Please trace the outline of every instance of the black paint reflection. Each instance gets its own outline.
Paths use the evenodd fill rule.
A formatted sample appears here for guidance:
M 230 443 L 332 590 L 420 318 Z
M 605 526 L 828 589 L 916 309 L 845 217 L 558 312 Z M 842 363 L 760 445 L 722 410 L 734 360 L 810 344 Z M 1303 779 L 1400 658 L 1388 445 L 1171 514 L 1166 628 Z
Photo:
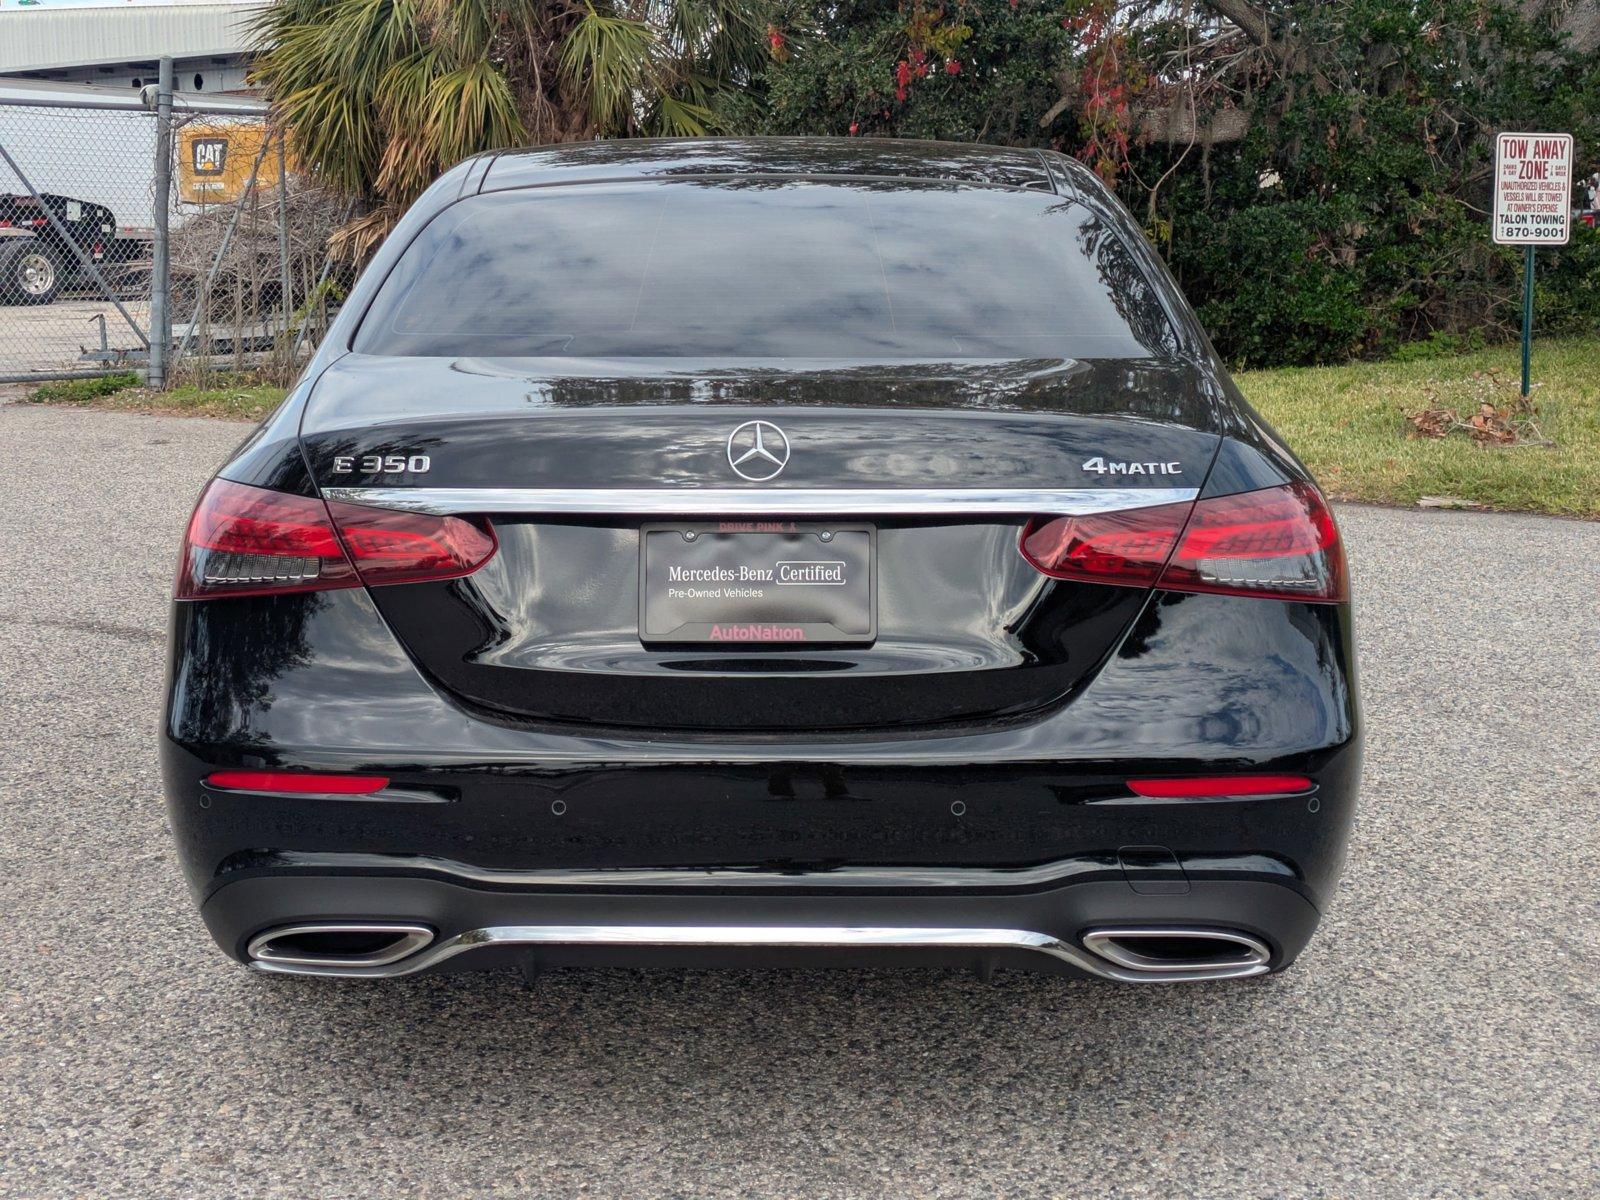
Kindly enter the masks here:
M 1277 862 L 1248 870 L 1288 872 L 1320 890 L 1332 884 L 1359 767 L 1348 673 L 1325 674 L 1350 654 L 1345 617 L 1333 607 L 1195 596 L 1165 599 L 1141 618 L 1139 645 L 1106 663 L 1069 702 L 1022 725 L 987 722 L 919 738 L 891 732 L 695 738 L 516 725 L 476 717 L 430 684 L 396 642 L 363 590 L 330 592 L 290 616 L 299 599 L 215 601 L 180 608 L 167 774 L 189 868 L 202 884 L 225 858 L 250 848 L 436 855 L 482 866 L 530 867 L 778 862 L 1026 864 L 1113 851 L 1124 844 L 1170 845 L 1181 857 L 1270 851 Z M 193 803 L 195 782 L 211 763 L 263 762 L 305 769 L 381 769 L 407 786 L 450 786 L 463 797 L 452 806 L 355 806 L 318 801 L 218 800 L 204 812 Z M 1126 793 L 1120 779 L 1192 769 L 1266 767 L 1319 774 L 1323 809 L 1313 818 L 1300 800 L 1211 806 L 1104 804 Z M 231 641 L 201 613 L 232 602 L 273 615 L 236 614 L 229 625 L 255 632 Z M 958 798 L 970 809 L 962 821 L 939 817 Z M 559 823 L 548 810 L 556 797 L 570 806 Z
M 775 660 L 734 651 L 646 649 L 639 640 L 638 531 L 623 526 L 498 521 L 499 553 L 483 570 L 452 583 L 378 589 L 373 598 L 399 639 L 446 689 L 472 703 L 519 717 L 600 727 L 668 729 L 827 729 L 924 725 L 961 719 L 1015 717 L 1060 700 L 1108 652 L 1142 605 L 1142 594 L 1125 589 L 1054 583 L 1039 575 L 1017 552 L 1017 524 L 879 525 L 877 543 L 877 641 L 868 647 L 794 649 Z
M 781 486 L 869 487 L 1086 486 L 1137 484 L 1198 488 L 1229 418 L 1186 368 L 1151 362 L 1085 361 L 1049 366 L 993 363 L 889 368 L 858 365 L 804 372 L 761 366 L 694 377 L 680 374 L 538 375 L 539 366 L 481 360 L 381 359 L 350 355 L 323 376 L 303 430 L 312 471 L 323 486 L 425 485 L 507 487 L 746 486 L 727 469 L 724 443 L 734 425 L 754 415 L 780 420 L 795 450 Z M 332 473 L 335 455 L 431 452 L 433 469 L 426 479 Z M 1084 473 L 1082 464 L 1091 456 L 1178 463 L 1170 474 L 1133 480 Z
M 1255 763 L 1291 747 L 1343 743 L 1354 735 L 1354 699 L 1349 689 L 1351 667 L 1344 611 L 1337 606 L 1158 592 L 1125 638 L 1115 658 L 1074 705 L 1073 716 L 1085 722 L 1081 745 L 1137 754 L 1146 747 L 1180 758 L 1220 746 L 1235 748 L 1242 761 Z
M 503 154 L 494 161 L 484 186 L 487 191 L 567 181 L 702 176 L 792 175 L 878 177 L 887 181 L 905 178 L 970 182 L 1049 191 L 1052 183 L 1038 151 L 939 142 L 860 139 L 727 139 L 703 141 L 638 139 L 561 145 Z
M 169 716 L 175 735 L 187 742 L 209 745 L 227 743 L 234 751 L 268 747 L 258 719 L 277 701 L 276 683 L 286 674 L 311 662 L 314 650 L 306 632 L 318 612 L 329 605 L 331 592 L 175 603 L 173 645 L 174 665 Z M 271 763 L 270 753 L 262 759 L 263 765 Z
M 980 411 L 1123 417 L 1182 424 L 1220 433 L 1236 431 L 1227 402 L 1217 390 L 1206 386 L 1193 365 L 1153 359 L 1073 359 L 1018 357 L 935 358 L 910 362 L 695 358 L 426 358 L 396 359 L 351 355 L 341 360 L 321 380 L 308 416 L 311 430 L 378 418 L 662 404 L 698 406 L 759 404 L 900 409 L 916 407 Z

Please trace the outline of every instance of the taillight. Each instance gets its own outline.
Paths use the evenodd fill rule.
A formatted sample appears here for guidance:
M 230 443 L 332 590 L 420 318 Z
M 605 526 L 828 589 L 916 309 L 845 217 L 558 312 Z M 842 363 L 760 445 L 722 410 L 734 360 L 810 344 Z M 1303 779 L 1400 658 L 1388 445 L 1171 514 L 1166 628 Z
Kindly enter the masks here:
M 1043 573 L 1058 578 L 1133 586 L 1155 586 L 1165 590 L 1336 602 L 1348 599 L 1348 581 L 1342 546 L 1331 514 L 1315 486 L 1299 483 L 1200 501 L 1113 514 L 1034 521 L 1024 530 L 1021 546 L 1024 556 Z
M 1158 584 L 1171 590 L 1327 601 L 1348 600 L 1348 580 L 1342 546 L 1331 514 L 1316 487 L 1302 483 L 1198 501 L 1179 545 Z
M 279 493 L 217 478 L 205 489 L 190 521 L 175 590 L 178 599 L 279 594 L 452 578 L 473 572 L 492 556 L 497 546 L 492 532 L 461 518 L 392 512 L 344 504 L 328 505 L 318 498 Z
M 1174 504 L 1107 514 L 1066 517 L 1032 522 L 1023 532 L 1021 552 L 1039 571 L 1054 578 L 1142 587 L 1154 585 L 1175 546 L 1191 508 L 1191 504 Z
M 481 567 L 496 552 L 497 544 L 492 531 L 461 518 L 385 510 L 329 501 L 327 507 L 347 552 L 364 584 L 378 585 L 449 579 L 467 575 Z
M 275 594 L 358 586 L 360 582 L 339 541 L 321 499 L 287 494 L 216 479 L 204 490 L 189 524 L 175 592 L 178 599 Z

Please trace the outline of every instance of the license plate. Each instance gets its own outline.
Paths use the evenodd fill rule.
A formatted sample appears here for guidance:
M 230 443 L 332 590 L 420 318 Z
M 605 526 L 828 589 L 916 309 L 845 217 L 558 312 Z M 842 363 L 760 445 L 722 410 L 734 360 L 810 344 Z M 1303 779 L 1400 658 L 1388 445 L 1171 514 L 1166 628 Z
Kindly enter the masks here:
M 641 531 L 640 634 L 644 642 L 770 647 L 872 642 L 875 637 L 875 529 L 863 523 L 726 522 L 645 526 Z

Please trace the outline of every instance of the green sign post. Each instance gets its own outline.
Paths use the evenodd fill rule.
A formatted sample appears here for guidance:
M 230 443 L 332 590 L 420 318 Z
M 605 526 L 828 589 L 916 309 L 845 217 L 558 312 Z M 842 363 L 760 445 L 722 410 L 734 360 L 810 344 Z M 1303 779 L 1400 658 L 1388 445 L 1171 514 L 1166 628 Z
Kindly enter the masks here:
M 1573 139 L 1569 134 L 1541 133 L 1502 133 L 1497 136 L 1493 181 L 1492 238 L 1498 244 L 1524 246 L 1524 266 L 1521 345 L 1521 394 L 1525 399 L 1530 393 L 1535 251 L 1538 245 L 1557 246 L 1567 244 L 1570 234 L 1573 169 Z
M 1521 395 L 1525 398 L 1529 395 L 1531 378 L 1531 348 L 1533 315 L 1535 247 L 1530 243 L 1525 248 L 1521 338 Z

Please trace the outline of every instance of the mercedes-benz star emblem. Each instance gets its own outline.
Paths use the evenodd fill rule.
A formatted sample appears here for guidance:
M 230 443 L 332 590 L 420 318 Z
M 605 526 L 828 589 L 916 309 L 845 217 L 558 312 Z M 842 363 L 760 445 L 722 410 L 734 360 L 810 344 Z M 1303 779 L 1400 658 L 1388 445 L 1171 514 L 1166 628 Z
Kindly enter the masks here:
M 785 468 L 790 456 L 790 448 L 786 436 L 780 428 L 768 421 L 752 420 L 737 427 L 729 436 L 727 444 L 727 457 L 732 470 L 743 478 L 755 482 L 763 482 L 774 478 Z

